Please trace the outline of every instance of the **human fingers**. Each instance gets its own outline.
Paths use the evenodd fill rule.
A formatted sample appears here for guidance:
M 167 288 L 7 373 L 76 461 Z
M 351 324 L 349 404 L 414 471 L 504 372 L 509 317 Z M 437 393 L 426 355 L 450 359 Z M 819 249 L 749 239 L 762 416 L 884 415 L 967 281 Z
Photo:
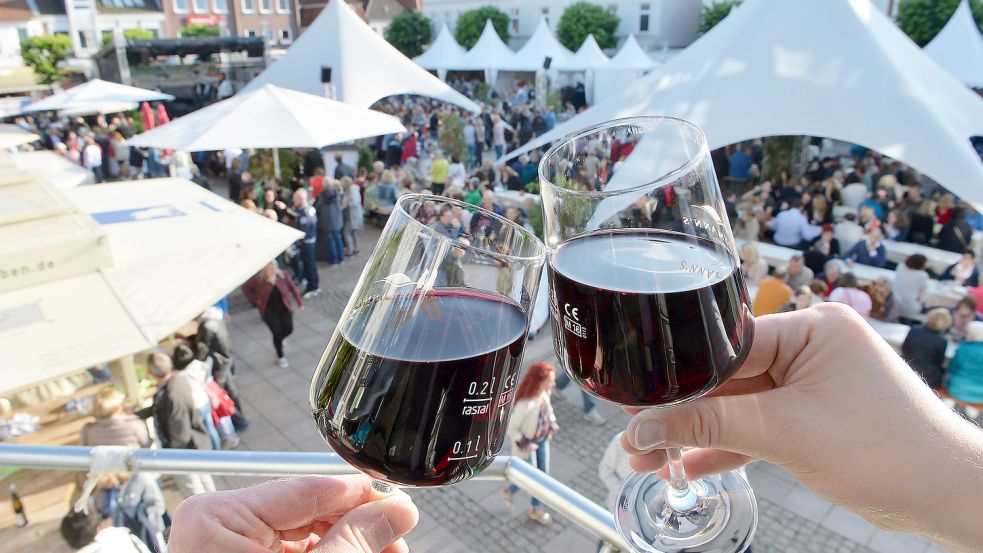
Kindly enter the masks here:
M 382 553 L 409 553 L 409 546 L 406 541 L 402 537 L 395 542 L 391 545 L 382 551 Z
M 344 516 L 326 532 L 313 551 L 320 553 L 380 553 L 395 543 L 415 527 L 419 520 L 419 512 L 408 495 L 400 494 L 389 498 L 360 505 Z
M 694 480 L 713 474 L 717 474 L 737 469 L 754 460 L 749 456 L 727 451 L 711 449 L 692 449 L 684 451 L 682 459 L 688 478 Z M 655 471 L 663 478 L 668 478 L 668 466 L 664 466 Z
M 342 476 L 308 476 L 271 482 L 252 487 L 225 493 L 235 494 L 234 499 L 250 512 L 255 514 L 265 524 L 278 533 L 307 526 L 313 523 L 334 520 L 362 504 L 385 496 L 373 490 L 370 478 L 363 475 L 346 475 Z

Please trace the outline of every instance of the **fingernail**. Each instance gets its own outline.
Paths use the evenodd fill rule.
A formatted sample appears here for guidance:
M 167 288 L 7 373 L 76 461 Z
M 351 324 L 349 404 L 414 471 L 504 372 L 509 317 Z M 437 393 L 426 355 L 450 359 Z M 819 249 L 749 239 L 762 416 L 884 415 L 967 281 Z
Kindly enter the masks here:
M 419 511 L 409 495 L 402 494 L 387 498 L 384 502 L 386 503 L 384 512 L 389 525 L 393 532 L 395 537 L 399 537 L 406 534 L 416 526 L 419 516 Z M 401 508 L 396 511 L 396 507 Z
M 648 420 L 640 423 L 636 426 L 633 439 L 633 445 L 636 449 L 645 450 L 652 449 L 663 445 L 666 441 L 667 437 L 667 433 L 665 424 L 657 420 Z

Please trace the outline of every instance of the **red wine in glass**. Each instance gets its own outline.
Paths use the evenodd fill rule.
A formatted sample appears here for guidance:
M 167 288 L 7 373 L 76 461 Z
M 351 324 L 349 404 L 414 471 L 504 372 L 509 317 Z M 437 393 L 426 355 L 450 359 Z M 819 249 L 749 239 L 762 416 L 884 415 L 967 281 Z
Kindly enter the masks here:
M 337 454 L 372 477 L 407 486 L 435 486 L 455 483 L 471 477 L 491 463 L 503 444 L 528 325 L 524 311 L 515 302 L 492 292 L 458 288 L 449 288 L 370 299 L 355 308 L 324 356 L 332 364 L 319 372 L 320 381 L 315 381 L 315 420 L 325 439 Z
M 753 339 L 753 320 L 740 268 L 734 264 L 732 255 L 721 255 L 720 246 L 703 238 L 659 230 L 618 230 L 582 234 L 561 244 L 550 256 L 549 268 L 552 287 L 551 309 L 556 350 L 569 375 L 582 387 L 596 396 L 624 406 L 653 406 L 673 404 L 700 397 L 731 377 L 744 361 Z

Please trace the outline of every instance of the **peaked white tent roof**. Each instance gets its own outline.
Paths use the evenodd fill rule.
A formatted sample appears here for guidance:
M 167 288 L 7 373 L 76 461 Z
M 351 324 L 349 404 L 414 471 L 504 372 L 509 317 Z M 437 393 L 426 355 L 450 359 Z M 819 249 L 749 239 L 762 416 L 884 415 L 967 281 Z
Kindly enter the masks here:
M 515 53 L 502 41 L 490 20 L 486 20 L 483 31 L 475 45 L 469 50 L 465 54 L 452 69 L 469 70 L 506 69 Z
M 87 82 L 28 105 L 23 108 L 23 112 L 52 111 L 94 108 L 108 104 L 130 104 L 145 101 L 166 101 L 173 100 L 174 96 L 146 89 L 124 85 L 99 79 L 94 79 Z
M 523 47 L 512 56 L 503 69 L 519 71 L 536 71 L 542 67 L 546 57 L 552 57 L 551 68 L 553 63 L 561 63 L 573 56 L 572 52 L 560 43 L 554 36 L 545 19 L 541 18 L 535 30 Z
M 424 53 L 414 59 L 417 64 L 426 69 L 431 70 L 453 69 L 457 67 L 456 63 L 465 55 L 466 51 L 454 38 L 445 22 L 441 27 L 437 37 Z
M 925 53 L 963 83 L 973 88 L 983 88 L 983 39 L 972 13 L 968 0 L 962 0 L 951 18 L 935 38 L 924 47 Z
M 635 38 L 633 34 L 630 34 L 618 52 L 610 59 L 611 63 L 604 68 L 610 70 L 630 70 L 643 71 L 651 69 L 658 65 L 655 61 L 646 54 Z
M 230 147 L 256 148 L 320 147 L 365 137 L 402 132 L 406 130 L 398 118 L 375 111 L 312 95 L 267 84 L 214 104 L 134 137 L 127 142 L 132 145 L 199 151 L 219 150 Z
M 761 136 L 786 135 L 811 135 L 839 139 L 869 147 L 909 164 L 963 198 L 983 207 L 983 165 L 968 141 L 970 136 L 983 135 L 983 100 L 931 60 L 868 0 L 749 0 L 709 32 L 661 68 L 660 72 L 635 81 L 622 93 L 592 107 L 508 155 L 512 157 L 554 141 L 565 134 L 614 118 L 641 115 L 671 115 L 687 119 L 703 128 L 713 148 Z M 837 40 L 829 40 L 827 29 L 839 29 Z
M 320 96 L 324 96 L 324 88 L 321 78 L 322 67 L 330 67 L 337 100 L 360 107 L 368 107 L 381 98 L 398 94 L 413 94 L 431 97 L 457 105 L 476 112 L 481 110 L 478 105 L 429 73 L 406 57 L 362 21 L 343 0 L 331 0 L 310 26 L 290 47 L 284 55 L 248 84 L 244 91 L 252 91 L 266 84 L 271 84 Z
M 609 64 L 611 60 L 603 52 L 600 48 L 593 34 L 589 34 L 575 54 L 554 64 L 557 69 L 561 71 L 579 71 L 603 68 Z

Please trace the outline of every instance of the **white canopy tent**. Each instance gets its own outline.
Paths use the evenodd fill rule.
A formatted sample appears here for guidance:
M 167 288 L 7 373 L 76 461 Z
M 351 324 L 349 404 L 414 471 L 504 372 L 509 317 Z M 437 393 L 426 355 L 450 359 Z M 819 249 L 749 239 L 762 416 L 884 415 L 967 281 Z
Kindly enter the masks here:
M 40 139 L 40 136 L 17 125 L 11 124 L 0 124 L 0 149 L 6 149 L 34 142 Z
M 129 145 L 197 151 L 221 150 L 230 147 L 255 148 L 321 147 L 360 138 L 407 131 L 398 118 L 371 110 L 313 95 L 267 84 L 241 93 L 131 138 Z
M 6 182 L 18 182 L 34 180 L 39 180 L 61 189 L 73 188 L 85 184 L 93 184 L 95 180 L 93 172 L 50 150 L 40 150 L 28 152 L 20 152 L 10 155 L 0 156 L 0 187 Z
M 924 47 L 925 53 L 959 80 L 972 88 L 983 88 L 983 39 L 972 13 L 968 0 L 962 0 L 948 22 L 933 40 Z
M 330 1 L 312 24 L 293 44 L 285 54 L 249 83 L 244 91 L 251 91 L 268 84 L 321 96 L 325 95 L 325 84 L 321 81 L 323 69 L 330 69 L 333 99 L 359 107 L 367 108 L 380 99 L 391 95 L 408 94 L 427 96 L 457 105 L 475 112 L 481 111 L 479 106 L 406 57 L 375 32 L 353 12 L 345 1 Z
M 562 71 L 583 71 L 599 69 L 606 67 L 612 61 L 604 53 L 599 46 L 593 34 L 589 34 L 580 47 L 574 54 L 558 61 L 554 64 L 557 70 Z
M 828 137 L 866 146 L 913 166 L 965 200 L 983 207 L 983 167 L 968 138 L 983 133 L 983 100 L 931 60 L 868 0 L 749 0 L 660 70 L 629 85 L 623 92 L 596 105 L 507 155 L 513 157 L 554 141 L 568 133 L 615 118 L 642 115 L 674 115 L 694 122 L 706 132 L 712 148 L 762 136 L 805 135 Z M 829 41 L 827 30 L 836 28 L 842 35 Z
M 630 34 L 618 52 L 611 58 L 610 63 L 604 67 L 605 70 L 614 71 L 647 71 L 659 65 L 653 59 L 648 56 L 637 41 L 633 34 Z
M 0 293 L 0 392 L 10 392 L 73 373 L 94 365 L 155 347 L 158 342 L 238 287 L 301 235 L 298 231 L 248 211 L 186 180 L 162 179 L 103 184 L 63 192 L 78 210 L 74 213 L 45 216 L 2 227 L 0 242 L 11 248 L 26 236 L 47 228 L 46 239 L 59 238 L 64 241 L 50 258 L 40 257 L 56 269 L 109 244 L 112 264 L 106 264 L 105 254 L 97 267 L 55 280 L 45 280 L 29 252 L 22 252 L 17 259 L 32 259 L 23 286 Z M 104 237 L 102 241 L 84 239 L 88 235 Z
M 494 87 L 500 69 L 506 68 L 514 55 L 513 51 L 502 41 L 490 20 L 486 20 L 482 33 L 473 47 L 469 50 L 465 54 L 452 69 L 462 70 L 485 71 L 485 80 L 490 86 Z
M 535 72 L 542 68 L 546 57 L 551 57 L 551 70 L 553 64 L 561 64 L 575 55 L 557 40 L 550 29 L 545 19 L 541 18 L 535 30 L 523 47 L 512 55 L 511 59 L 501 68 L 516 71 Z
M 413 60 L 424 69 L 436 71 L 440 80 L 446 80 L 447 70 L 456 68 L 458 61 L 465 55 L 466 51 L 454 38 L 445 22 L 441 27 L 437 37 L 424 53 Z
M 55 111 L 81 109 L 97 109 L 108 104 L 118 105 L 123 104 L 133 104 L 145 101 L 166 101 L 173 100 L 175 96 L 141 88 L 124 85 L 97 79 L 87 82 L 28 105 L 23 108 L 23 112 Z

